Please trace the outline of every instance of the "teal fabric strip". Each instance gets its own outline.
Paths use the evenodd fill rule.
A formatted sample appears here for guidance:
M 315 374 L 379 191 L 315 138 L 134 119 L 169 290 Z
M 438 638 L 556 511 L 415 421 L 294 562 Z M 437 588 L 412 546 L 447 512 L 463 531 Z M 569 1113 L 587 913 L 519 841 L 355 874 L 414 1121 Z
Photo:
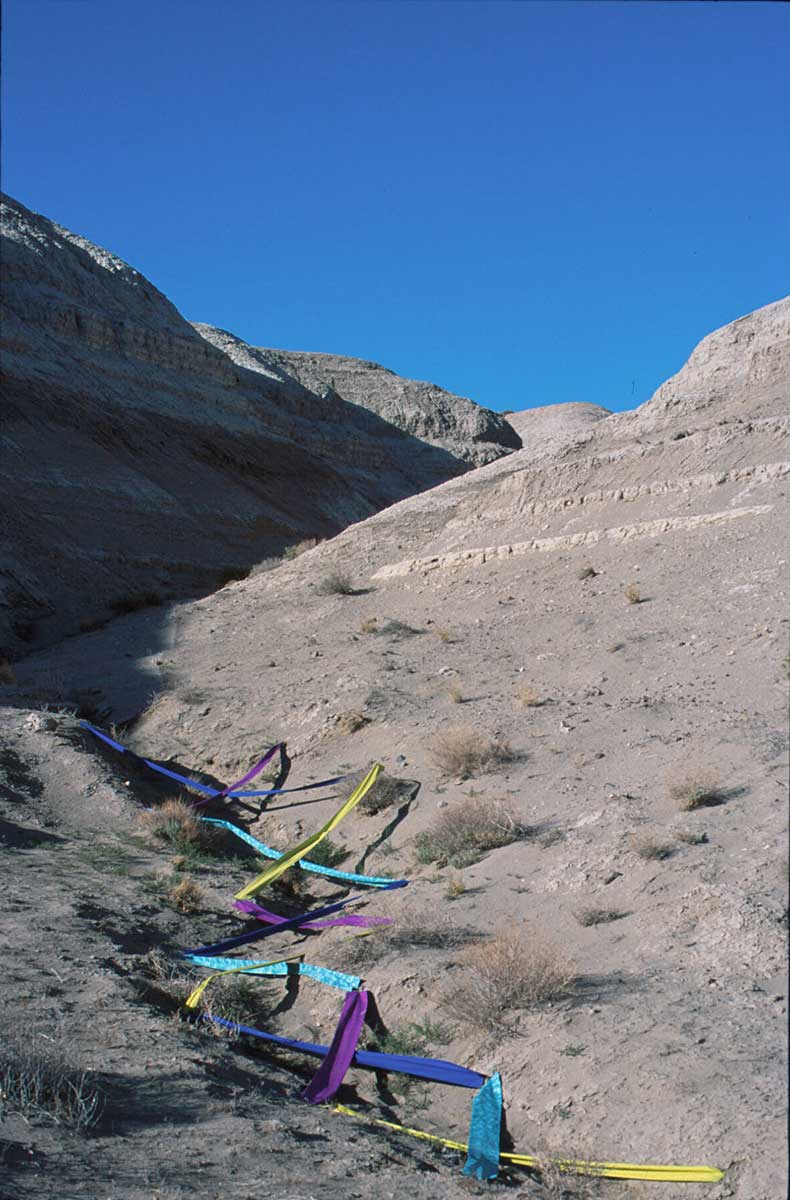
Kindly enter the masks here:
M 389 877 L 375 877 L 341 871 L 302 860 L 298 864 L 302 869 L 331 878 L 364 885 L 389 888 L 398 882 Z M 275 860 L 282 857 L 282 853 L 267 846 L 242 829 L 230 822 L 221 819 L 202 817 L 201 821 L 226 829 L 253 847 L 256 851 L 264 856 Z
M 297 973 L 314 979 L 321 983 L 347 991 L 354 990 L 360 987 L 361 978 L 309 964 L 297 962 L 286 963 L 262 964 L 260 960 L 249 960 L 234 958 L 193 955 L 185 955 L 186 959 L 196 965 L 215 971 L 227 971 L 239 968 L 254 968 L 244 972 L 251 975 L 284 976 Z
M 499 1073 L 494 1073 L 476 1094 L 473 1101 L 468 1146 L 468 1156 L 463 1173 L 481 1180 L 491 1180 L 497 1177 L 499 1166 L 502 1106 L 502 1087 Z

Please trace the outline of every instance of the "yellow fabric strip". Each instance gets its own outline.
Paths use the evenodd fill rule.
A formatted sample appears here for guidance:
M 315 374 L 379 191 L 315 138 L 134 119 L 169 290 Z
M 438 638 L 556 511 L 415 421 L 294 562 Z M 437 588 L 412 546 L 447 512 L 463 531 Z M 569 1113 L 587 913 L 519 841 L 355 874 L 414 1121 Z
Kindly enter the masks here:
M 255 967 L 249 967 L 231 968 L 227 970 L 210 974 L 197 986 L 184 1002 L 186 1008 L 197 1008 L 199 1000 L 208 985 L 215 979 L 232 974 L 257 971 L 261 966 L 271 966 L 283 962 L 288 962 L 300 959 L 304 956 L 300 954 L 263 963 L 256 963 Z
M 705 1166 L 663 1166 L 659 1165 L 597 1162 L 588 1162 L 577 1160 L 551 1159 L 549 1161 L 567 1172 L 601 1177 L 656 1181 L 689 1182 L 716 1182 L 724 1178 L 724 1171 L 717 1168 Z M 332 1111 L 384 1127 L 461 1152 L 467 1152 L 468 1144 L 454 1141 L 378 1118 L 368 1117 L 344 1105 L 335 1104 Z M 500 1157 L 503 1162 L 540 1169 L 540 1160 L 532 1156 L 502 1152 Z
M 342 806 L 322 828 L 293 849 L 284 854 L 240 891 L 236 894 L 235 899 L 247 899 L 253 896 L 264 887 L 275 880 L 287 870 L 305 856 L 344 819 L 374 784 L 382 768 L 380 764 L 375 764 L 370 771 Z

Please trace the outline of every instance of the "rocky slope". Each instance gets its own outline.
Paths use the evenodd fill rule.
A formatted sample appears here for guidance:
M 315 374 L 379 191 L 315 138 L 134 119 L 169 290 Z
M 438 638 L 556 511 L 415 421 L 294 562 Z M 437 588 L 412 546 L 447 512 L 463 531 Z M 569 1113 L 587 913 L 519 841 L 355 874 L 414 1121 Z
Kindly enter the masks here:
M 471 465 L 482 466 L 503 456 L 503 446 L 509 450 L 521 449 L 522 440 L 506 417 L 485 409 L 434 384 L 406 379 L 377 364 L 345 356 L 255 348 L 254 352 L 264 362 L 286 371 L 312 390 L 335 396 L 368 409 L 420 439 L 452 453 Z M 203 334 L 213 340 L 206 328 L 198 326 Z
M 610 410 L 595 404 L 575 402 L 561 403 L 508 414 L 508 421 L 521 437 L 525 451 L 533 457 L 548 457 L 556 454 L 570 443 L 578 443 L 589 436 L 593 427 L 597 422 L 610 416 Z
M 8 198 L 3 201 L 2 426 L 0 653 L 15 655 L 27 644 L 44 644 L 108 618 L 114 611 L 205 592 L 300 538 L 324 537 L 410 494 L 467 470 L 466 440 L 458 444 L 449 425 L 441 448 L 335 394 L 318 394 L 278 367 L 267 370 L 256 351 L 228 335 L 201 336 L 148 280 L 113 255 Z M 491 415 L 478 418 L 491 427 L 490 455 L 503 454 L 519 442 L 510 429 Z
M 636 413 L 602 418 L 549 459 L 535 460 L 527 449 L 385 509 L 298 558 L 193 603 L 139 613 L 16 664 L 18 683 L 4 690 L 9 703 L 23 708 L 88 688 L 138 751 L 230 781 L 272 741 L 287 737 L 297 784 L 381 760 L 391 774 L 422 782 L 416 801 L 372 815 L 354 813 L 332 837 L 346 847 L 350 869 L 407 876 L 410 888 L 368 900 L 369 911 L 394 916 L 403 936 L 371 938 L 359 968 L 390 1028 L 404 1036 L 417 1021 L 435 1055 L 503 1074 L 509 1134 L 525 1153 L 546 1144 L 568 1154 L 628 1161 L 710 1163 L 727 1169 L 726 1180 L 703 1189 L 711 1200 L 774 1200 L 784 1189 L 783 1111 L 786 1081 L 788 509 L 790 438 L 786 328 L 790 307 L 784 300 L 710 336 L 680 374 Z M 469 979 L 464 942 L 483 943 L 514 925 L 526 928 L 526 959 L 535 940 L 547 940 L 575 963 L 575 983 L 563 998 L 514 1010 L 498 1031 L 458 1017 L 451 1001 Z M 419 836 L 470 803 L 505 811 L 522 835 L 462 866 L 420 861 Z M 464 1136 L 469 1111 L 450 1088 L 385 1097 L 358 1073 L 352 1079 L 365 1108 L 452 1137 Z M 260 837 L 283 850 L 334 812 L 339 799 L 314 792 L 306 803 L 273 803 L 260 815 L 237 813 Z M 464 744 L 479 736 L 511 745 L 513 758 L 447 775 L 436 756 L 436 737 L 460 726 Z M 338 1008 L 332 997 L 310 993 L 280 1014 L 289 1036 L 329 1033 Z M 309 941 L 311 961 L 337 969 L 351 953 L 341 931 L 329 930 Z M 639 1194 L 675 1200 L 703 1192 L 699 1185 L 643 1184 Z M 711 800 L 683 807 L 699 777 L 715 780 Z M 91 1021 L 89 988 L 76 984 L 74 1021 Z M 337 570 L 352 578 L 353 595 L 325 587 Z M 145 784 L 120 761 L 132 795 L 145 802 Z M 525 1196 L 557 1197 L 526 1182 Z

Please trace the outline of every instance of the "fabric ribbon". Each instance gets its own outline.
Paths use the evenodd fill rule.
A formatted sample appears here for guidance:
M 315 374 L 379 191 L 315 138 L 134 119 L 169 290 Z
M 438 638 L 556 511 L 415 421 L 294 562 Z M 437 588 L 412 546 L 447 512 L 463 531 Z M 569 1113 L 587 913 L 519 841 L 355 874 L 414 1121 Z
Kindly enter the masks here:
M 325 1103 L 336 1094 L 354 1057 L 362 1030 L 370 993 L 363 991 L 351 991 L 346 995 L 335 1032 L 327 1054 L 310 1082 L 304 1090 L 301 1098 L 311 1104 Z
M 262 939 L 277 933 L 295 929 L 307 921 L 329 915 L 338 911 L 348 904 L 360 899 L 362 897 L 350 897 L 293 918 L 283 918 L 275 924 L 243 933 L 209 945 L 182 951 L 183 956 L 209 955 L 220 954 L 245 944 Z
M 380 764 L 376 763 L 335 814 L 316 832 L 304 840 L 291 850 L 280 856 L 273 865 L 267 868 L 236 894 L 235 899 L 248 899 L 281 875 L 290 867 L 294 865 L 319 843 L 347 816 L 374 784 L 382 768 Z
M 405 1055 L 384 1054 L 379 1052 L 356 1050 L 352 1062 L 353 1066 L 405 1074 L 450 1085 L 476 1089 L 482 1087 L 486 1077 L 465 1067 L 442 1060 Z M 210 1014 L 204 1014 L 204 1019 L 241 1033 L 268 1041 L 285 1048 L 323 1057 L 328 1053 L 329 1047 L 319 1044 L 302 1042 L 266 1032 Z
M 281 794 L 305 791 L 335 785 L 347 777 L 343 775 L 297 787 L 236 792 L 235 789 L 259 772 L 275 751 L 280 748 L 278 744 L 253 768 L 253 772 L 229 788 L 220 790 L 180 774 L 152 761 L 140 756 L 88 722 L 83 720 L 79 725 L 120 753 L 128 754 L 132 758 L 154 771 L 166 776 L 209 797 L 233 799 L 268 797 Z
M 463 1173 L 483 1181 L 497 1178 L 499 1166 L 502 1106 L 502 1087 L 499 1073 L 494 1073 L 473 1098 L 468 1146 L 468 1155 Z
M 300 869 L 340 881 L 366 886 L 374 886 L 386 891 L 408 886 L 408 880 L 396 880 L 386 876 L 377 877 L 345 872 L 301 859 L 297 864 Z M 282 857 L 282 852 L 272 849 L 241 828 L 225 820 L 215 818 L 201 817 L 203 822 L 226 829 L 252 847 L 262 856 L 278 860 Z
M 713 1183 L 723 1179 L 726 1173 L 719 1168 L 707 1166 L 687 1166 L 640 1164 L 551 1158 L 544 1161 L 534 1156 L 502 1151 L 500 1155 L 501 1160 L 510 1164 L 540 1170 L 541 1162 L 547 1161 L 564 1172 L 612 1178 L 658 1181 Z M 342 1104 L 335 1104 L 330 1111 L 371 1124 L 383 1127 L 460 1152 L 468 1151 L 469 1145 L 379 1118 L 370 1117 Z
M 194 965 L 207 968 L 215 972 L 221 973 L 242 971 L 252 975 L 273 976 L 277 977 L 295 975 L 308 977 L 326 985 L 335 987 L 346 992 L 361 987 L 361 978 L 299 961 L 287 959 L 273 964 L 257 960 L 235 959 L 187 954 L 186 959 Z
M 393 918 L 370 916 L 359 914 L 349 914 L 339 917 L 330 918 L 323 920 L 308 920 L 304 918 L 300 928 L 317 929 L 343 925 L 367 928 L 392 924 Z M 252 901 L 246 900 L 235 900 L 233 906 L 262 922 L 281 925 L 285 918 L 270 912 Z

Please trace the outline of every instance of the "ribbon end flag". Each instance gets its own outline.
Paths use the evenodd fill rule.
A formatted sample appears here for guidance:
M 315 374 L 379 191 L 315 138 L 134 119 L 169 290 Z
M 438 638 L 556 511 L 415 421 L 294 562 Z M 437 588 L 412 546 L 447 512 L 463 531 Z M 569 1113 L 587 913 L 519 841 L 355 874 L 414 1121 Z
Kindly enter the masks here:
M 502 1105 L 502 1087 L 499 1073 L 495 1073 L 480 1089 L 473 1099 L 468 1148 L 468 1158 L 462 1173 L 480 1180 L 491 1180 L 497 1177 L 499 1167 Z

